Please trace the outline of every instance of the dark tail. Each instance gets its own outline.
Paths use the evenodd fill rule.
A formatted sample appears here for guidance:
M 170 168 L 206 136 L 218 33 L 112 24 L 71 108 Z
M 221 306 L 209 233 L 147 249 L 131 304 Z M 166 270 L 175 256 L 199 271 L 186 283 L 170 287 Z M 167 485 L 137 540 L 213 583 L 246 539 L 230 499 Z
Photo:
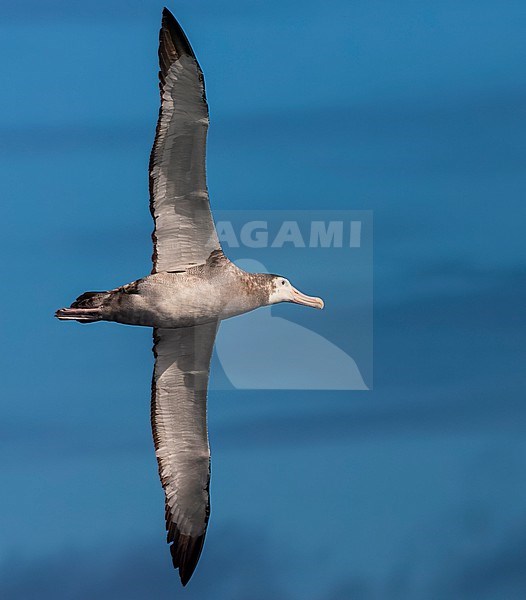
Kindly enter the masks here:
M 109 292 L 86 292 L 80 296 L 72 303 L 70 307 L 57 310 L 55 316 L 61 320 L 75 320 L 82 323 L 86 323 L 99 321 L 103 319 L 101 310 L 104 300 L 108 298 Z

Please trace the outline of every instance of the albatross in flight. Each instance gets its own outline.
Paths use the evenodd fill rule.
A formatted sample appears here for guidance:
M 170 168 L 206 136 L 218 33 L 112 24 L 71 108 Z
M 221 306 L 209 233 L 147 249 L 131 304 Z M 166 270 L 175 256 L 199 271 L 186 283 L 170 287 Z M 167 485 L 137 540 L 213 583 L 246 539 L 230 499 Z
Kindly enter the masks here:
M 187 38 L 173 15 L 165 8 L 163 12 L 159 48 L 161 105 L 149 167 L 150 207 L 154 222 L 153 241 L 153 269 L 149 276 L 109 291 L 84 293 L 68 307 L 56 311 L 57 319 L 83 322 L 110 321 L 153 328 L 155 365 L 152 379 L 151 421 L 160 477 L 165 493 L 165 509 L 167 536 L 173 562 L 184 586 L 193 574 L 202 550 L 209 516 L 210 453 L 207 434 L 206 401 L 210 361 L 217 329 L 221 320 L 278 302 L 293 302 L 317 308 L 323 308 L 322 299 L 301 294 L 285 277 L 261 273 L 248 273 L 235 266 L 222 252 L 210 210 L 205 171 L 205 152 L 209 115 L 202 72 Z

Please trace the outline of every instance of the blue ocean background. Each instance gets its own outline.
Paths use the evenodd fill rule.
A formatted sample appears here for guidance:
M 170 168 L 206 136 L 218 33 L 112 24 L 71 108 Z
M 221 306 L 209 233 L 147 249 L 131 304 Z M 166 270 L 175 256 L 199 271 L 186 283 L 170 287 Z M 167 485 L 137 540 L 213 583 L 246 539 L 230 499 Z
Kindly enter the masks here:
M 208 408 L 212 452 L 212 513 L 204 552 L 193 579 L 183 591 L 164 542 L 163 501 L 148 421 L 152 363 L 150 330 L 103 323 L 88 327 L 56 322 L 52 313 L 87 289 L 109 289 L 149 273 L 151 250 L 146 167 L 158 111 L 157 40 L 162 4 L 149 0 L 35 1 L 0 3 L 1 54 L 0 141 L 2 321 L 0 551 L 0 597 L 9 599 L 178 598 L 250 600 L 485 599 L 526 597 L 525 245 L 526 189 L 526 7 L 522 1 L 336 0 L 324 3 L 307 0 L 181 0 L 168 4 L 188 34 L 204 71 L 211 112 L 208 158 L 209 185 L 213 207 L 224 210 L 374 210 L 374 390 L 367 392 L 213 390 Z M 341 331 L 354 314 L 326 308 L 327 328 Z M 317 293 L 316 278 L 301 283 L 307 292 Z

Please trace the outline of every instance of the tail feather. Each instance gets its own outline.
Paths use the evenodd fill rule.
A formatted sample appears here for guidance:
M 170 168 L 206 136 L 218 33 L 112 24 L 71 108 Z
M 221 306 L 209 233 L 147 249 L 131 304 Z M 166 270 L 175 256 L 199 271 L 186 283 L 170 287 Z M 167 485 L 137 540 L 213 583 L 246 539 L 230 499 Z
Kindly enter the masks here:
M 88 322 L 93 322 L 97 321 L 102 320 L 100 309 L 84 309 L 64 308 L 56 311 L 55 315 L 58 319 L 63 320 L 74 320 L 85 323 Z
M 91 292 L 86 292 L 80 296 L 71 304 L 70 308 L 92 308 L 99 307 L 107 296 L 109 292 L 101 292 L 89 291 Z
M 74 320 L 83 323 L 88 323 L 103 320 L 102 311 L 103 302 L 109 296 L 108 292 L 86 292 L 80 296 L 73 302 L 69 308 L 63 308 L 56 311 L 55 316 L 61 320 Z

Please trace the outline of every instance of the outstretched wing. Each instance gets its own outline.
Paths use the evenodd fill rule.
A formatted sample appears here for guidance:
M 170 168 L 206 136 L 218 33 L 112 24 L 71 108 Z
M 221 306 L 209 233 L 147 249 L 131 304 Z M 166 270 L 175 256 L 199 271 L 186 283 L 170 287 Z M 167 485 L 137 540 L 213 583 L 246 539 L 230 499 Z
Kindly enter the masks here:
M 155 364 L 152 387 L 151 421 L 160 477 L 166 495 L 166 513 L 167 541 L 172 544 L 170 548 L 174 567 L 178 569 L 183 586 L 188 582 L 198 562 L 203 546 L 209 514 L 210 455 L 207 432 L 206 401 L 210 361 L 218 324 L 214 322 L 186 328 L 154 330 L 154 346 Z
M 208 106 L 206 100 L 203 75 L 192 49 L 182 29 L 171 13 L 165 8 L 163 12 L 159 51 L 161 104 L 155 139 L 150 159 L 150 209 L 154 220 L 153 243 L 153 272 L 174 270 L 205 262 L 210 253 L 220 247 L 210 210 L 205 169 L 206 139 L 209 121 Z

